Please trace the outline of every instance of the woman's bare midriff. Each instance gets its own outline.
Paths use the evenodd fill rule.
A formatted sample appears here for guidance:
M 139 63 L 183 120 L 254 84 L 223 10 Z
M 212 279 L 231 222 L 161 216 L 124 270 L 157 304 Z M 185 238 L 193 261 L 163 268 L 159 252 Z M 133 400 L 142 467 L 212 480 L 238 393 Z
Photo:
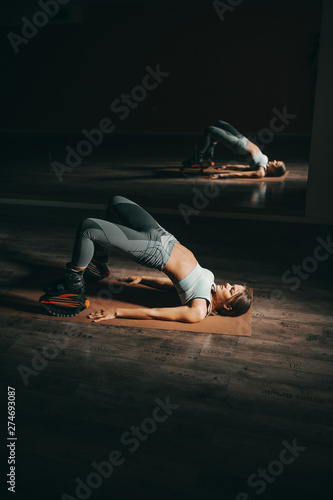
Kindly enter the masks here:
M 187 276 L 195 267 L 197 265 L 197 261 L 193 253 L 185 247 L 177 242 L 173 249 L 170 257 L 167 264 L 163 270 L 164 273 L 170 278 L 173 283 L 177 283 Z
M 246 150 L 251 156 L 253 158 L 257 153 L 261 151 L 260 148 L 253 143 L 251 142 L 249 142 L 249 143 Z

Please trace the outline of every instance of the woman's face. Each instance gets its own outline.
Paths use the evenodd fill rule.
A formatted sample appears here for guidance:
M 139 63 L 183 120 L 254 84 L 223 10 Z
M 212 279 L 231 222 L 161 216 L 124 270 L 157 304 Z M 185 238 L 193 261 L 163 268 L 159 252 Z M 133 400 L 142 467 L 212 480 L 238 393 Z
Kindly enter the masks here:
M 273 161 L 269 161 L 268 165 L 267 172 L 268 173 L 272 175 L 274 175 L 276 168 L 284 164 L 282 163 L 284 162 L 275 160 Z
M 241 293 L 245 290 L 245 286 L 235 284 L 233 285 L 227 283 L 223 285 L 217 285 L 216 288 L 216 296 L 218 300 L 222 305 L 227 306 L 230 301 L 231 300 L 236 296 Z

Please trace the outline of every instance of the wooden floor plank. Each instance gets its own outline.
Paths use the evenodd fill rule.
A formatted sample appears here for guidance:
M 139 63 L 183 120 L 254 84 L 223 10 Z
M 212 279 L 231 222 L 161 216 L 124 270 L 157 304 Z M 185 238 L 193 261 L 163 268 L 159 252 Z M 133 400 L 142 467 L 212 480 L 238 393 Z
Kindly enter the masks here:
M 18 482 L 27 494 L 37 499 L 59 500 L 64 492 L 75 494 L 75 477 L 85 478 L 91 471 L 91 462 L 105 459 L 113 448 L 119 445 L 128 458 L 123 467 L 91 495 L 92 499 L 120 497 L 189 500 L 206 498 L 234 500 L 242 490 L 253 496 L 255 492 L 246 483 L 250 475 L 279 457 L 284 440 L 308 448 L 266 490 L 268 500 L 285 500 L 324 498 L 324 489 L 331 481 L 331 462 L 333 443 L 332 397 L 333 371 L 332 258 L 328 259 L 294 292 L 282 283 L 281 275 L 313 252 L 317 236 L 329 234 L 329 228 L 304 226 L 275 226 L 270 223 L 226 221 L 221 231 L 216 231 L 216 223 L 193 222 L 189 227 L 174 218 L 162 217 L 160 222 L 175 233 L 181 233 L 186 244 L 194 251 L 202 266 L 213 269 L 217 280 L 230 279 L 245 281 L 255 289 L 251 338 L 245 338 L 138 328 L 128 329 L 116 325 L 82 324 L 61 320 L 0 316 L 0 361 L 1 379 L 17 390 L 17 428 L 20 442 Z M 60 210 L 40 211 L 31 209 L 5 214 L 3 231 L 9 234 L 1 248 L 3 292 L 43 265 L 64 266 L 70 254 L 75 224 L 86 214 L 79 211 L 70 219 Z M 168 398 L 179 406 L 133 454 L 119 442 L 121 435 L 151 416 L 158 398 L 164 402 Z M 32 369 L 35 355 L 42 358 L 57 341 L 57 354 L 25 382 L 17 369 L 20 364 Z M 110 259 L 112 273 L 141 274 L 144 268 L 112 252 Z M 287 299 L 280 303 L 272 300 L 272 292 L 280 289 Z M 36 469 L 41 477 L 35 490 L 32 483 Z M 290 243 L 287 247 L 280 238 L 281 233 Z M 155 271 L 146 270 L 146 274 L 157 275 Z

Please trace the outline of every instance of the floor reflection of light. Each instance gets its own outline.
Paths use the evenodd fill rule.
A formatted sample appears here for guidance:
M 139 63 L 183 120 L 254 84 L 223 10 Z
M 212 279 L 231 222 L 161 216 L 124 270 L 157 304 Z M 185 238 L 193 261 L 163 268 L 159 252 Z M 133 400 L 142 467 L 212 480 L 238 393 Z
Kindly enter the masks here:
M 259 206 L 265 203 L 266 199 L 267 187 L 267 183 L 263 182 L 261 182 L 252 192 L 250 196 L 250 201 L 251 205 L 258 206 Z

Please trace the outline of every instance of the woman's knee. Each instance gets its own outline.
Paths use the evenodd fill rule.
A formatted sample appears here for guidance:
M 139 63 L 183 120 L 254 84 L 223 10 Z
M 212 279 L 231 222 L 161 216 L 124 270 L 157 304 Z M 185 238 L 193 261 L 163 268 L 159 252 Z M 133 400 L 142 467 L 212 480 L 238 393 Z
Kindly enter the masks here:
M 109 204 L 114 205 L 120 203 L 128 201 L 123 197 L 119 195 L 114 195 L 110 198 L 109 203 Z
M 220 128 L 222 128 L 223 129 L 225 125 L 228 125 L 228 123 L 222 120 L 218 120 L 215 125 L 215 127 Z
M 206 134 L 209 136 L 211 141 L 214 142 L 214 141 L 217 142 L 221 134 L 221 130 L 218 128 L 214 126 L 208 126 L 206 130 Z
M 128 199 L 122 196 L 118 195 L 115 195 L 111 197 L 107 205 L 112 207 L 118 204 L 123 203 L 131 204 L 135 204 L 135 203 Z
M 85 218 L 87 219 L 82 220 L 79 225 L 77 231 L 82 234 L 86 231 L 90 229 L 94 229 L 95 228 L 99 229 L 99 226 L 95 220 L 91 218 Z
M 120 214 L 122 214 L 123 210 L 122 206 L 118 208 L 118 205 L 137 205 L 136 203 L 122 196 L 118 195 L 113 195 L 115 196 L 112 196 L 108 203 L 107 208 L 106 214 L 107 220 L 113 221 L 113 214 L 116 214 L 117 217 L 120 217 Z
M 212 135 L 210 136 L 215 135 L 216 131 L 217 131 L 215 126 L 209 126 L 205 129 L 205 133 L 210 135 Z

